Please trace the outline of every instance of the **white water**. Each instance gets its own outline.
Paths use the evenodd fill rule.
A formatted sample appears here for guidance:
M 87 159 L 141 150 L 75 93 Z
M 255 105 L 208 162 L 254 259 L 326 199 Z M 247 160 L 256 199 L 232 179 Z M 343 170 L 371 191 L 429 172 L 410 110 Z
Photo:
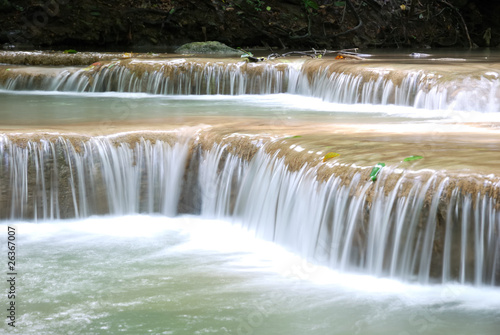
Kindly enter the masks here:
M 138 215 L 35 223 L 12 221 L 0 225 L 0 234 L 6 236 L 7 224 L 16 228 L 19 254 L 17 300 L 20 306 L 17 332 L 24 334 L 144 334 L 148 333 L 167 334 L 227 333 L 236 334 L 388 334 L 496 334 L 500 326 L 499 316 L 500 296 L 498 290 L 452 284 L 423 286 L 367 276 L 344 274 L 313 265 L 274 244 L 255 239 L 252 233 L 226 222 L 187 217 L 170 218 Z
M 454 195 L 449 201 L 443 193 L 450 179 L 435 171 L 426 181 L 420 174 L 402 173 L 387 195 L 385 189 L 387 180 L 398 172 L 387 167 L 383 169 L 376 183 L 362 177 L 363 168 L 345 166 L 343 174 L 334 174 L 325 182 L 317 181 L 318 169 L 305 164 L 298 171 L 290 172 L 282 157 L 267 153 L 264 144 L 248 163 L 228 150 L 228 145 L 215 145 L 202 152 L 196 167 L 197 175 L 184 178 L 188 156 L 188 138 L 180 137 L 172 146 L 163 141 L 152 142 L 143 139 L 135 143 L 114 142 L 116 136 L 91 138 L 74 146 L 70 140 L 60 138 L 56 141 L 29 142 L 25 150 L 4 137 L 0 146 L 1 170 L 6 190 L 4 217 L 43 220 L 65 217 L 84 217 L 97 214 L 159 213 L 170 216 L 176 215 L 179 207 L 194 213 L 198 207 L 202 217 L 227 219 L 241 224 L 265 240 L 273 241 L 314 262 L 342 271 L 365 273 L 426 283 L 434 281 L 498 285 L 498 273 L 500 266 L 500 214 L 495 207 L 495 200 L 486 193 L 477 196 L 475 208 L 471 207 L 473 194 L 457 195 L 464 191 L 459 185 L 453 189 Z M 436 242 L 438 247 L 444 243 L 443 257 L 436 253 Z M 405 186 L 412 188 L 406 195 L 403 190 Z M 459 259 L 455 255 L 457 249 L 463 254 Z M 439 216 L 447 218 L 443 223 L 438 221 Z M 493 193 L 499 186 L 491 185 Z M 461 247 L 451 250 L 458 242 Z M 182 191 L 184 200 L 179 201 Z
M 126 63 L 115 61 L 103 65 L 95 69 L 53 69 L 54 75 L 32 75 L 29 69 L 16 75 L 12 73 L 0 84 L 0 88 L 11 90 L 33 90 L 91 92 L 140 92 L 165 95 L 230 95 L 286 93 L 317 97 L 325 101 L 344 104 L 363 104 L 408 106 L 429 110 L 479 112 L 484 113 L 500 113 L 500 70 L 479 68 L 465 73 L 455 73 L 451 70 L 445 70 L 450 65 L 444 64 L 441 68 L 433 64 L 429 70 L 415 70 L 381 65 L 376 62 L 346 62 L 346 69 L 336 60 L 323 61 L 318 69 L 312 68 L 321 61 L 306 62 L 299 60 L 283 63 L 259 63 L 204 61 L 179 59 L 166 61 L 136 60 Z

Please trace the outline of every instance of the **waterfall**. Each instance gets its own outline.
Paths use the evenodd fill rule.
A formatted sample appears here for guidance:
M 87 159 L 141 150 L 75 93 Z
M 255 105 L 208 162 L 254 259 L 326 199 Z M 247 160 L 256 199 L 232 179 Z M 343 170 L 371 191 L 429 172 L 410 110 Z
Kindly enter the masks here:
M 145 139 L 133 144 L 114 142 L 111 138 L 97 137 L 74 143 L 69 139 L 60 137 L 54 141 L 43 140 L 28 142 L 26 146 L 22 147 L 3 136 L 0 142 L 0 175 L 2 187 L 0 217 L 12 219 L 27 219 L 42 220 L 75 217 L 86 217 L 90 215 L 110 213 L 116 215 L 135 213 L 160 213 L 171 216 L 176 215 L 188 151 L 187 142 L 182 140 L 171 145 L 163 141 L 152 142 Z
M 149 62 L 136 60 L 105 62 L 101 65 L 84 68 L 52 68 L 39 71 L 34 73 L 30 70 L 26 72 L 15 68 L 3 71 L 6 76 L 1 81 L 0 88 L 11 90 L 35 90 L 89 92 L 107 92 L 111 91 L 126 92 L 141 92 L 153 94 L 176 95 L 228 94 L 232 95 L 251 94 L 268 94 L 285 92 L 289 74 L 296 67 L 286 63 L 257 64 L 231 61 L 225 62 L 214 60 L 188 61 L 181 59 L 174 60 Z
M 160 213 L 171 216 L 180 213 L 200 214 L 204 217 L 228 219 L 249 229 L 261 238 L 276 242 L 316 263 L 323 264 L 335 269 L 403 279 L 422 283 L 454 281 L 479 285 L 500 285 L 500 213 L 498 205 L 500 181 L 492 176 L 478 176 L 467 178 L 439 171 L 411 171 L 389 166 L 382 170 L 376 182 L 369 180 L 370 167 L 333 164 L 326 166 L 304 156 L 292 165 L 287 160 L 287 146 L 279 146 L 271 140 L 237 139 L 242 142 L 238 146 L 228 139 L 216 141 L 193 135 L 167 134 L 163 136 L 149 136 L 65 137 L 26 139 L 0 137 L 0 218 L 40 220 L 90 216 L 100 214 Z
M 317 97 L 329 102 L 349 104 L 355 103 L 409 106 L 434 110 L 451 110 L 485 112 L 500 112 L 500 70 L 485 69 L 479 64 L 469 63 L 465 66 L 456 65 L 420 64 L 418 71 L 408 64 L 367 61 L 353 61 L 284 59 L 255 63 L 233 60 L 178 58 L 180 59 L 139 59 L 103 61 L 85 68 L 69 67 L 65 68 L 45 67 L 0 66 L 0 88 L 8 90 L 34 90 L 92 92 L 139 92 L 168 95 L 188 95 L 227 94 L 232 95 L 289 93 Z

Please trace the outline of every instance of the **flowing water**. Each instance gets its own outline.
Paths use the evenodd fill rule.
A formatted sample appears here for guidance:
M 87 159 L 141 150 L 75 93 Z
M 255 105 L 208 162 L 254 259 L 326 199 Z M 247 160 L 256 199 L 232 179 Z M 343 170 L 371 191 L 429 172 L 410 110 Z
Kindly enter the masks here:
M 404 284 L 398 281 L 341 273 L 315 266 L 271 243 L 256 239 L 246 231 L 223 221 L 213 221 L 184 216 L 176 218 L 137 215 L 35 223 L 9 222 L 18 229 L 19 260 L 18 332 L 22 334 L 194 334 L 210 333 L 231 334 L 425 334 L 497 334 L 499 323 L 500 293 L 495 289 L 481 289 L 451 283 L 437 286 Z M 3 225 L 2 234 L 7 234 Z
M 0 201 L 1 233 L 6 239 L 13 226 L 16 232 L 16 330 L 4 323 L 5 329 L 23 334 L 190 334 L 209 333 L 254 334 L 497 334 L 500 329 L 500 192 L 499 67 L 496 62 L 467 61 L 467 67 L 455 65 L 457 60 L 395 65 L 384 60 L 338 63 L 331 60 L 285 61 L 249 65 L 235 60 L 140 59 L 104 61 L 91 67 L 0 66 L 0 128 Z M 386 162 L 376 181 L 369 180 L 373 165 Z M 323 163 L 324 155 L 333 150 L 341 155 Z M 421 154 L 424 158 L 406 162 L 403 158 Z

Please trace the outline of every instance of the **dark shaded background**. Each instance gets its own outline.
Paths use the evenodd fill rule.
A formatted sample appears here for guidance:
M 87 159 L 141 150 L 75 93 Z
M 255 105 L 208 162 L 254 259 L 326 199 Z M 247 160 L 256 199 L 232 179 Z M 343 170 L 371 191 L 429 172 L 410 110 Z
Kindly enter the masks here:
M 500 1 L 458 0 L 346 0 L 342 1 L 322 0 L 105 0 L 0 0 L 0 43 L 4 49 L 28 49 L 37 48 L 56 49 L 73 48 L 83 50 L 130 50 L 137 49 L 156 50 L 175 47 L 187 42 L 211 40 L 217 40 L 234 47 L 309 48 L 325 48 L 329 49 L 357 47 L 393 48 L 397 47 L 418 48 L 488 46 L 494 47 L 500 44 Z

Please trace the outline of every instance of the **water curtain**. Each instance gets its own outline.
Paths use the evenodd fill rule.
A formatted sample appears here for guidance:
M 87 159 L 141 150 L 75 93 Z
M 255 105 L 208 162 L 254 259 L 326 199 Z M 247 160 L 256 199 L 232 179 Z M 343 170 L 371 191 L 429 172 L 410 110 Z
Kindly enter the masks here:
M 160 213 L 165 215 L 198 214 L 207 218 L 229 219 L 248 228 L 262 238 L 276 242 L 313 261 L 336 269 L 404 279 L 424 283 L 454 281 L 479 285 L 498 285 L 500 281 L 500 213 L 499 208 L 500 180 L 492 176 L 466 178 L 437 171 L 407 171 L 389 167 L 383 169 L 375 183 L 369 179 L 369 169 L 352 165 L 337 165 L 325 170 L 324 166 L 304 159 L 291 165 L 286 161 L 287 149 L 249 141 L 244 145 L 235 146 L 231 141 L 211 141 L 190 137 L 170 135 L 163 139 L 104 137 L 19 140 L 2 136 L 0 144 L 1 219 L 45 220 L 105 214 Z

